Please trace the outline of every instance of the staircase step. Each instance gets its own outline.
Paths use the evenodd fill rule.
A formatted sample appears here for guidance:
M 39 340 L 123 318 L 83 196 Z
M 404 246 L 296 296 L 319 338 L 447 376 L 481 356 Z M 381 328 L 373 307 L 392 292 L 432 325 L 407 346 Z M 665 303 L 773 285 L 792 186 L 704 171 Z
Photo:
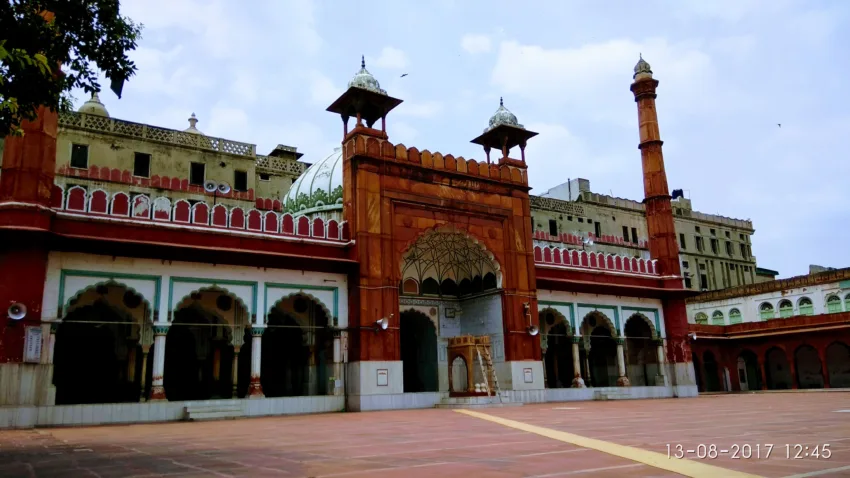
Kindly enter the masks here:
M 211 406 L 203 406 L 185 407 L 184 409 L 186 420 L 206 420 L 243 417 L 244 413 L 241 407 L 231 406 L 213 405 Z

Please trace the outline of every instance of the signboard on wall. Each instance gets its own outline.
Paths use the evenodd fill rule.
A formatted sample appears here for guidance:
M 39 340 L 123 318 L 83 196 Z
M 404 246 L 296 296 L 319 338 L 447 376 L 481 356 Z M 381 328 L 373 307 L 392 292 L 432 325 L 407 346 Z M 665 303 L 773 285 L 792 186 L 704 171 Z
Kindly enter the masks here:
M 25 336 L 24 362 L 29 363 L 40 363 L 41 359 L 42 343 L 42 328 L 39 326 L 27 326 Z
M 377 372 L 377 386 L 388 386 L 388 369 L 378 369 Z
M 533 383 L 533 372 L 532 368 L 525 368 L 523 369 L 524 381 L 526 383 Z

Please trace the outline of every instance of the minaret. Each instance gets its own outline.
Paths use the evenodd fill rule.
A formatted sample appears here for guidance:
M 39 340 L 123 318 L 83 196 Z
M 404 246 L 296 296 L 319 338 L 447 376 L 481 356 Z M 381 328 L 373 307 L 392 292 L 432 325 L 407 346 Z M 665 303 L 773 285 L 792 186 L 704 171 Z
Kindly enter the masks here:
M 645 212 L 649 237 L 650 256 L 657 260 L 662 274 L 669 276 L 680 276 L 679 253 L 664 163 L 655 102 L 658 81 L 653 79 L 650 65 L 641 57 L 634 69 L 634 81 L 630 88 L 638 105 L 638 112 L 640 141 L 639 148 L 641 152 L 645 197 Z

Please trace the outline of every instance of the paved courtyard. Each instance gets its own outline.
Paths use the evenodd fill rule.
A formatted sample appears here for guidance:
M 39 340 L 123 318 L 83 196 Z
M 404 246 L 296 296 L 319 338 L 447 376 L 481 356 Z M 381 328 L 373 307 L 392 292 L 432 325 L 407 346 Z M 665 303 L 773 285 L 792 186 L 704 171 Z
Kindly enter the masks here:
M 369 477 L 492 477 L 619 476 L 640 477 L 685 476 L 850 476 L 850 392 L 814 392 L 703 396 L 696 399 L 559 403 L 483 409 L 467 412 L 435 409 L 246 419 L 208 422 L 0 431 L 0 477 L 248 476 Z M 673 454 L 681 444 L 685 458 L 667 457 L 668 444 Z M 818 449 L 819 458 L 811 456 L 814 448 L 827 444 L 829 453 Z M 716 445 L 717 457 L 711 458 L 712 445 Z M 737 448 L 739 459 L 731 456 Z

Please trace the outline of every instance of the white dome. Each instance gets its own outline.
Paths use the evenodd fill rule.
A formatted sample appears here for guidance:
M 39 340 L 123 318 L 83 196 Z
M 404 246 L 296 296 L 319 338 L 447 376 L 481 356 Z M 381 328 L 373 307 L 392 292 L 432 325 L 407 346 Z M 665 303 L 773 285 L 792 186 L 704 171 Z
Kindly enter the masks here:
M 343 191 L 342 182 L 342 148 L 335 148 L 333 153 L 325 158 L 309 167 L 305 172 L 294 181 L 284 199 L 284 210 L 291 213 L 306 214 L 335 210 L 342 210 Z
M 92 92 L 91 98 L 82 105 L 77 112 L 100 116 L 109 117 L 109 114 L 102 102 L 99 99 L 98 92 Z

